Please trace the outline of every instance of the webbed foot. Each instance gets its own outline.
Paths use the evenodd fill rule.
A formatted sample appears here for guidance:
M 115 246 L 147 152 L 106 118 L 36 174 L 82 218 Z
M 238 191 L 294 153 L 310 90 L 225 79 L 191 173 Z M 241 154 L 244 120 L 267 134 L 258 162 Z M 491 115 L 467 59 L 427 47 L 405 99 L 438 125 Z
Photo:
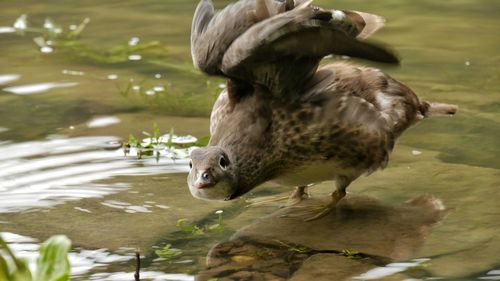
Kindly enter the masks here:
M 248 203 L 251 203 L 246 207 L 252 207 L 271 203 L 281 201 L 288 199 L 287 203 L 283 206 L 280 207 L 287 207 L 295 205 L 299 203 L 305 198 L 309 197 L 309 194 L 304 190 L 309 186 L 298 186 L 300 187 L 296 187 L 294 192 L 289 196 L 276 195 L 272 196 L 263 197 L 247 200 Z
M 341 190 L 337 190 L 332 194 L 332 198 L 331 202 L 326 205 L 312 205 L 292 206 L 290 209 L 290 214 L 281 215 L 282 217 L 289 218 L 301 218 L 305 221 L 311 221 L 319 219 L 325 216 L 335 209 L 338 203 L 345 196 L 346 192 Z
M 288 200 L 285 207 L 297 205 L 299 203 L 305 198 L 308 198 L 310 195 L 306 192 L 306 188 L 309 186 L 297 186 L 295 190 L 288 198 Z

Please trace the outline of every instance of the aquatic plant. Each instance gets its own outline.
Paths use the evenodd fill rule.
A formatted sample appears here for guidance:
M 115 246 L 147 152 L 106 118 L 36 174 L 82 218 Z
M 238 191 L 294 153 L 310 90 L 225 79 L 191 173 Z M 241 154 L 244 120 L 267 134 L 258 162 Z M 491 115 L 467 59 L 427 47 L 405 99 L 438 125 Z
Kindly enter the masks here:
M 307 247 L 303 246 L 294 246 L 296 247 L 291 247 L 290 246 L 289 251 L 303 254 L 307 254 L 313 252 L 313 250 Z
M 184 136 L 178 136 L 174 134 L 174 128 L 170 129 L 169 133 L 165 134 L 161 134 L 158 125 L 154 123 L 153 128 L 153 134 L 146 131 L 141 132 L 147 137 L 141 140 L 140 140 L 130 133 L 128 141 L 123 143 L 123 147 L 125 155 L 130 154 L 132 150 L 135 151 L 137 158 L 141 159 L 145 156 L 154 156 L 158 162 L 162 154 L 173 160 L 187 158 L 189 155 L 190 148 L 194 147 L 207 146 L 209 138 L 205 137 L 199 139 L 190 135 Z
M 28 34 L 35 34 L 33 40 L 42 53 L 52 53 L 55 51 L 63 52 L 72 57 L 95 63 L 111 64 L 122 63 L 135 60 L 140 60 L 147 63 L 158 64 L 166 54 L 167 48 L 166 44 L 158 41 L 152 41 L 142 42 L 136 36 L 128 41 L 105 50 L 100 47 L 92 47 L 77 40 L 90 22 L 90 18 L 85 18 L 79 25 L 70 25 L 67 29 L 50 18 L 46 18 L 41 27 L 32 27 L 29 22 L 27 14 L 23 14 L 14 22 L 13 27 L 18 35 L 25 36 Z M 167 67 L 174 67 L 178 70 L 186 70 L 189 68 L 161 64 Z
M 177 227 L 182 231 L 188 233 L 192 235 L 201 235 L 212 232 L 223 232 L 225 229 L 224 221 L 222 216 L 223 212 L 222 210 L 219 210 L 214 213 L 218 215 L 218 218 L 217 223 L 213 224 L 208 224 L 200 226 L 196 225 L 188 225 L 187 222 L 189 220 L 182 218 L 184 219 L 179 219 L 176 224 Z
M 39 255 L 35 272 L 31 272 L 27 260 L 16 257 L 7 244 L 0 235 L 0 280 L 13 281 L 64 281 L 69 280 L 70 272 L 70 266 L 68 258 L 68 252 L 71 246 L 71 242 L 66 236 L 58 235 L 50 238 L 42 244 L 39 250 Z
M 155 254 L 161 258 L 167 261 L 174 259 L 179 256 L 182 255 L 182 250 L 175 248 L 170 247 L 172 246 L 171 244 L 167 244 L 161 249 L 159 249 L 155 251 Z
M 342 255 L 352 259 L 361 259 L 366 257 L 361 253 L 360 252 L 355 250 L 344 249 L 339 253 Z

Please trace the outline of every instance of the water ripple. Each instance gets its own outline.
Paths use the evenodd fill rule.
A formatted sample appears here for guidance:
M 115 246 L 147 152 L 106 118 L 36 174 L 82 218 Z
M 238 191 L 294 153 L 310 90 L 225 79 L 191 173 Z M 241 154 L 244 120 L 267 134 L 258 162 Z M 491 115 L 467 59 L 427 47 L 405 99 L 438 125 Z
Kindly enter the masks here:
M 117 137 L 83 137 L 71 138 L 60 136 L 52 136 L 45 140 L 20 143 L 14 143 L 6 142 L 0 143 L 0 213 L 24 211 L 34 208 L 47 208 L 71 200 L 99 197 L 118 192 L 128 188 L 127 184 L 97 184 L 96 181 L 124 175 L 148 175 L 162 173 L 170 173 L 187 172 L 187 159 L 175 159 L 163 158 L 158 162 L 154 159 L 138 160 L 132 157 L 125 158 L 122 150 L 109 145 L 118 141 Z M 130 211 L 146 211 L 141 208 L 137 210 L 131 207 Z
M 36 94 L 48 91 L 52 89 L 58 88 L 62 88 L 73 87 L 79 85 L 79 83 L 77 82 L 67 82 L 63 83 L 55 82 L 47 82 L 49 83 L 44 83 L 24 85 L 16 86 L 5 88 L 3 89 L 4 91 L 19 95 L 29 95 Z
M 73 250 L 68 254 L 71 267 L 72 280 L 79 279 L 97 269 L 106 267 L 112 264 L 134 260 L 133 249 L 124 249 L 123 253 L 113 253 L 105 249 L 86 249 L 78 248 Z M 5 240 L 16 256 L 27 260 L 33 273 L 39 255 L 38 252 L 40 245 L 37 239 L 8 232 L 0 232 L 0 236 Z M 160 272 L 143 270 L 141 273 L 141 280 L 166 281 L 195 281 L 194 276 L 183 274 L 172 274 Z M 90 277 L 85 280 L 104 281 L 132 280 L 134 272 L 113 272 L 111 273 L 92 273 Z
M 18 80 L 21 76 L 17 74 L 4 74 L 0 75 L 0 85 L 8 84 L 9 83 Z

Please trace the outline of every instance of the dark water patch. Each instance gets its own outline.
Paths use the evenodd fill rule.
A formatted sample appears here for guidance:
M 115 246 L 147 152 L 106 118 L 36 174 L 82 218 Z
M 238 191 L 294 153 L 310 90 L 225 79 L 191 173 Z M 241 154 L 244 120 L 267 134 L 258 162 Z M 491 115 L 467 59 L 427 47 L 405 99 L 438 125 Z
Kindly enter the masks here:
M 460 111 L 457 115 L 451 118 L 437 118 L 425 120 L 420 124 L 408 131 L 410 132 L 401 138 L 401 143 L 424 149 L 440 151 L 439 159 L 451 163 L 455 163 L 500 169 L 500 159 L 496 156 L 500 154 L 500 146 L 498 140 L 500 140 L 500 123 L 492 120 L 469 114 Z
M 479 110 L 485 112 L 497 113 L 500 112 L 500 102 L 495 102 L 487 104 L 486 104 L 479 106 Z
M 111 115 L 126 112 L 138 112 L 143 109 L 138 106 L 131 105 L 124 108 L 114 108 L 102 103 L 83 99 L 72 100 L 31 96 L 29 97 L 20 97 L 8 100 L 8 106 L 2 107 L 2 118 L 0 121 L 0 125 L 11 129 L 0 135 L 1 139 L 15 141 L 23 141 L 44 138 L 48 135 L 56 133 L 60 130 L 89 120 L 92 116 L 99 115 Z

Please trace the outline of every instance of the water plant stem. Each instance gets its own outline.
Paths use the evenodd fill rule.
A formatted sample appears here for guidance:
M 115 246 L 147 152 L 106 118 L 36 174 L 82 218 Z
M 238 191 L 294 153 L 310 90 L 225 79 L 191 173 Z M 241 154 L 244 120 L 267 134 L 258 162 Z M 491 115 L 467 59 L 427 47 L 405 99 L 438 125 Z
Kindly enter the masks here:
M 134 276 L 135 280 L 136 281 L 140 281 L 140 273 L 141 263 L 140 254 L 139 250 L 136 250 L 135 254 L 136 260 L 136 268 Z

